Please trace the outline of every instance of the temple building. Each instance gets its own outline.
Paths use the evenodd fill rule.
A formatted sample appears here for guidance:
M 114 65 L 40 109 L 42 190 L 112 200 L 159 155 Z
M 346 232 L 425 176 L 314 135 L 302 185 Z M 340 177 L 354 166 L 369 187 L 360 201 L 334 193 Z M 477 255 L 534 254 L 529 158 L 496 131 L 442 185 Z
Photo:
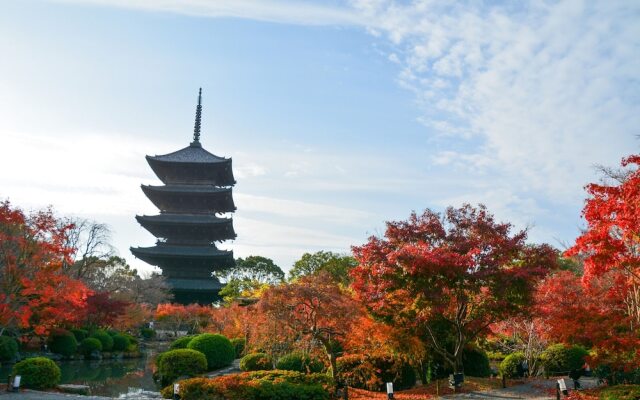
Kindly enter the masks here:
M 214 155 L 203 148 L 200 142 L 201 117 L 202 109 L 200 88 L 197 106 L 193 140 L 189 146 L 172 153 L 146 157 L 151 168 L 164 185 L 141 185 L 142 191 L 160 211 L 160 215 L 136 216 L 137 221 L 158 239 L 155 246 L 130 248 L 131 252 L 138 258 L 161 269 L 174 295 L 174 301 L 183 304 L 195 303 L 206 304 L 215 301 L 222 284 L 212 275 L 213 271 L 233 265 L 233 251 L 219 250 L 215 243 L 236 238 L 232 218 L 223 216 L 236 210 L 232 195 L 232 188 L 235 182 L 232 170 L 232 160 Z

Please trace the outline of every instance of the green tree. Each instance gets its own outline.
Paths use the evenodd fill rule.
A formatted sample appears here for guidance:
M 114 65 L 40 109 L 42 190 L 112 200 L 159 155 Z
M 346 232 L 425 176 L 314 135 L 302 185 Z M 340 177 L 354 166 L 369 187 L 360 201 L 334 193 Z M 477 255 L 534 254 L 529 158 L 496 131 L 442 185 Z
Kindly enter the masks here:
M 315 275 L 323 271 L 328 273 L 335 282 L 347 286 L 351 281 L 348 272 L 358 264 L 353 257 L 328 251 L 319 251 L 313 254 L 307 253 L 303 254 L 302 258 L 294 263 L 293 267 L 289 272 L 289 279 L 293 281 L 301 277 Z
M 226 282 L 225 287 L 219 292 L 225 302 L 229 303 L 243 296 L 250 296 L 264 287 L 283 282 L 285 275 L 281 268 L 268 258 L 260 256 L 250 256 L 244 259 L 242 258 L 236 259 L 235 266 L 226 270 L 216 273 L 216 276 Z

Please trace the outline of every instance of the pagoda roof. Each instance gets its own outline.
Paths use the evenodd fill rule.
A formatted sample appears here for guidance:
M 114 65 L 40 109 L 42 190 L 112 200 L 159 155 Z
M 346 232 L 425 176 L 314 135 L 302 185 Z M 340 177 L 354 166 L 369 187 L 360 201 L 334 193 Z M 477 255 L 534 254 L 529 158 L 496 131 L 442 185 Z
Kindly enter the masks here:
M 177 225 L 211 225 L 218 224 L 222 225 L 231 223 L 232 219 L 230 218 L 221 218 L 213 215 L 193 214 L 172 214 L 166 213 L 152 216 L 143 215 L 135 218 L 140 222 L 144 221 L 150 223 Z
M 204 258 L 209 259 L 233 257 L 233 251 L 220 250 L 213 246 L 195 246 L 169 245 L 162 243 L 160 243 L 155 246 L 149 247 L 141 247 L 131 248 L 132 253 L 138 257 L 143 259 L 147 256 L 155 257 L 162 256 L 160 257 L 193 258 Z
M 214 163 L 227 163 L 231 161 L 231 158 L 226 158 L 215 155 L 206 150 L 198 143 L 194 142 L 188 146 L 177 151 L 163 155 L 149 156 L 145 156 L 148 159 L 165 162 L 178 163 L 203 163 L 207 164 Z
M 230 192 L 232 190 L 230 188 L 222 187 L 218 187 L 211 185 L 198 185 L 178 184 L 164 185 L 160 186 L 154 185 L 145 185 L 141 185 L 144 191 L 146 189 L 157 192 L 175 193 L 194 194 L 214 194 L 226 192 Z
M 174 213 L 196 214 L 201 213 L 209 214 L 216 213 L 233 212 L 236 208 L 233 201 L 231 188 L 221 188 L 210 185 L 172 185 L 160 186 L 140 185 L 146 196 L 163 212 Z
M 219 290 L 224 286 L 219 282 L 213 278 L 207 279 L 195 279 L 173 278 L 167 278 L 166 280 L 169 286 L 174 290 Z

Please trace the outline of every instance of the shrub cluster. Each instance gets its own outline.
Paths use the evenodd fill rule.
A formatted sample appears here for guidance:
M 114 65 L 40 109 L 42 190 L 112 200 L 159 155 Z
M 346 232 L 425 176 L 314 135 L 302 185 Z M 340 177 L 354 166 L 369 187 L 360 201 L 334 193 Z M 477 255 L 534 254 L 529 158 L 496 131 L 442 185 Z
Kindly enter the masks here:
M 491 369 L 489 359 L 487 353 L 480 349 L 476 348 L 466 348 L 463 352 L 463 357 L 464 373 L 466 376 L 479 377 L 487 377 L 491 376 Z
M 78 343 L 75 336 L 72 332 L 62 329 L 56 329 L 51 332 L 48 339 L 48 345 L 50 349 L 53 353 L 60 354 L 67 357 L 72 355 L 76 353 L 78 347 Z
M 499 368 L 500 375 L 505 377 L 510 378 L 522 377 L 524 373 L 522 366 L 523 361 L 526 359 L 524 353 L 520 352 L 517 352 L 510 354 L 500 363 Z
M 276 369 L 282 370 L 302 372 L 305 373 L 318 373 L 323 371 L 324 365 L 321 361 L 316 358 L 300 352 L 293 352 L 283 356 L 276 361 Z
M 205 355 L 207 362 L 208 370 L 212 370 L 224 367 L 230 365 L 235 358 L 235 351 L 232 344 L 225 336 L 218 334 L 211 334 L 205 333 L 195 337 L 188 343 L 187 348 L 198 351 Z
M 126 351 L 129 347 L 130 343 L 129 338 L 121 334 L 114 334 L 116 335 L 112 335 L 113 342 L 113 346 L 112 350 L 115 351 Z
M 193 335 L 188 335 L 179 338 L 172 342 L 169 347 L 170 350 L 187 348 L 188 345 L 195 336 Z
M 36 389 L 44 389 L 56 386 L 60 382 L 61 376 L 61 371 L 54 361 L 43 357 L 37 357 L 24 360 L 14 365 L 12 372 L 14 376 L 19 374 L 22 377 L 21 386 Z
M 568 347 L 562 344 L 556 344 L 548 347 L 541 355 L 541 361 L 547 375 L 551 375 L 566 374 L 572 371 L 581 369 L 585 362 L 585 358 L 588 354 L 587 350 L 580 346 L 576 346 Z
M 83 340 L 80 345 L 80 352 L 86 356 L 90 356 L 93 352 L 98 351 L 98 352 L 102 351 L 102 342 L 95 338 L 91 337 Z
M 239 358 L 243 355 L 246 344 L 246 339 L 241 337 L 237 337 L 239 338 L 234 338 L 230 339 L 231 342 L 234 347 L 235 353 L 235 358 Z
M 146 339 L 151 339 L 155 337 L 156 335 L 156 331 L 150 328 L 144 327 L 140 329 L 140 333 L 143 338 Z
M 415 385 L 417 379 L 415 371 L 409 364 L 393 356 L 369 356 L 357 354 L 343 356 L 337 359 L 337 367 L 338 373 L 342 380 L 349 386 L 362 389 L 377 391 L 385 391 L 385 382 L 394 382 L 394 389 L 400 390 L 410 388 Z
M 97 330 L 90 336 L 93 338 L 97 339 L 101 342 L 103 351 L 108 352 L 112 350 L 113 348 L 114 342 L 112 337 L 106 332 L 102 330 Z
M 0 361 L 10 361 L 15 359 L 18 353 L 18 344 L 16 340 L 10 337 L 6 336 L 0 336 Z
M 162 385 L 166 385 L 174 381 L 179 377 L 184 376 L 195 376 L 204 372 L 207 370 L 207 361 L 205 355 L 197 351 L 189 349 L 176 349 L 161 354 L 156 361 L 157 363 L 158 373 Z
M 71 329 L 70 331 L 72 332 L 75 337 L 77 342 L 80 343 L 89 336 L 89 334 L 87 330 L 83 329 Z
M 254 371 L 269 370 L 273 369 L 273 364 L 271 358 L 267 354 L 263 353 L 252 353 L 244 356 L 240 361 L 240 369 L 243 371 Z
M 229 400 L 328 400 L 333 391 L 334 385 L 333 381 L 325 374 L 306 374 L 290 371 L 256 371 L 210 378 L 197 378 L 180 381 L 180 397 L 184 400 L 218 400 L 222 399 Z M 173 386 L 168 386 L 161 391 L 164 398 L 171 398 L 173 391 Z

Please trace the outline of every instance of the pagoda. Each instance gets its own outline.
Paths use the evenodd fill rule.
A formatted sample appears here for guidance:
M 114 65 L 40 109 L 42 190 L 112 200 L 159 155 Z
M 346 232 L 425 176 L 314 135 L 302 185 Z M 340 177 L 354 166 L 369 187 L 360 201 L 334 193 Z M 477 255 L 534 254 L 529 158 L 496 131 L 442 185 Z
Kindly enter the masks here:
M 216 300 L 222 285 L 212 274 L 217 270 L 232 266 L 234 262 L 233 252 L 218 249 L 214 243 L 236 238 L 232 218 L 222 215 L 236 211 L 232 195 L 232 188 L 235 182 L 232 170 L 232 160 L 214 155 L 203 148 L 200 142 L 202 103 L 202 89 L 199 90 L 193 140 L 189 146 L 172 153 L 145 157 L 151 168 L 164 185 L 140 185 L 147 198 L 161 211 L 159 215 L 139 215 L 135 217 L 141 225 L 158 239 L 154 247 L 135 247 L 130 249 L 134 256 L 161 269 L 174 295 L 174 301 L 184 304 L 194 303 L 207 304 Z

